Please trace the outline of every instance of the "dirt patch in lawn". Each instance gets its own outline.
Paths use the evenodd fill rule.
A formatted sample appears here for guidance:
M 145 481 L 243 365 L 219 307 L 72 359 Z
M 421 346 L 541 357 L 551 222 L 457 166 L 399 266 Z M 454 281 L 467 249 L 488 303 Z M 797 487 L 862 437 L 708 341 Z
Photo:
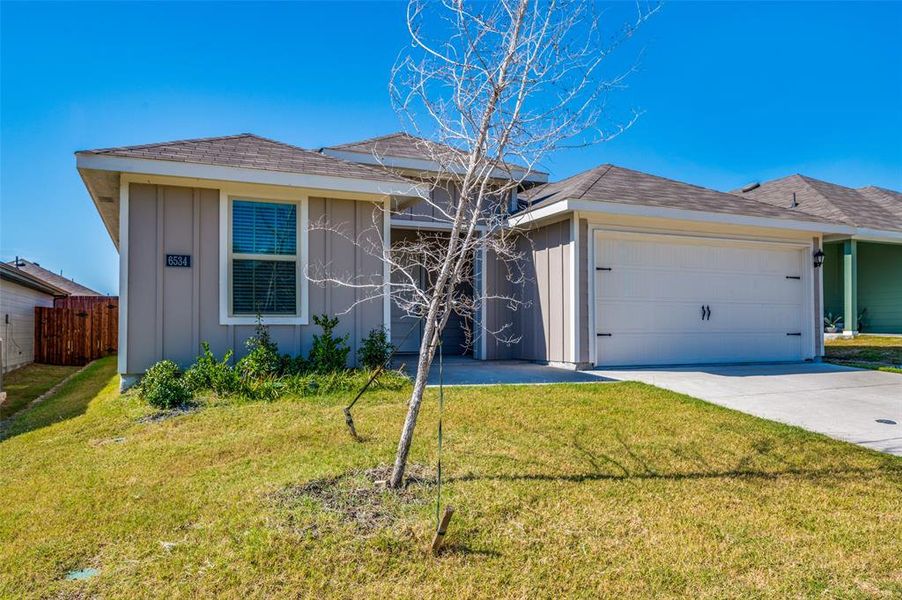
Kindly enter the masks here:
M 410 464 L 407 470 L 405 485 L 400 491 L 387 488 L 386 483 L 391 477 L 392 465 L 380 465 L 374 468 L 350 471 L 336 477 L 313 480 L 303 484 L 291 485 L 273 495 L 273 499 L 280 508 L 288 510 L 288 518 L 293 522 L 292 511 L 310 503 L 326 512 L 335 515 L 340 522 L 353 525 L 360 533 L 367 534 L 396 524 L 403 514 L 405 507 L 424 505 L 433 502 L 435 489 L 434 468 L 421 464 Z M 318 524 L 299 528 L 315 535 L 319 528 Z
M 200 406 L 191 405 L 180 408 L 157 411 L 148 415 L 143 416 L 137 419 L 137 422 L 144 424 L 149 423 L 154 423 L 164 421 L 173 418 L 194 413 L 200 410 Z

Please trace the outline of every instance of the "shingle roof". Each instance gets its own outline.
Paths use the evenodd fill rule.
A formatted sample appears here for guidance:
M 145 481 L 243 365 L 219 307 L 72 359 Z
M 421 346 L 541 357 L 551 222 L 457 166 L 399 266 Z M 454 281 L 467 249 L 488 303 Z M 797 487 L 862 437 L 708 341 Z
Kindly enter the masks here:
M 565 200 L 588 200 L 621 204 L 638 205 L 769 218 L 796 219 L 818 222 L 827 222 L 821 217 L 805 214 L 803 218 L 796 212 L 726 193 L 608 164 L 605 164 L 560 181 L 536 187 L 522 194 L 533 206 L 549 204 Z
M 452 148 L 438 144 L 424 138 L 413 136 L 404 132 L 396 132 L 385 135 L 328 147 L 330 149 L 371 154 L 378 156 L 388 156 L 402 158 L 422 159 L 427 157 L 433 152 L 445 149 L 452 152 Z
M 45 285 L 55 294 L 63 295 L 96 296 L 101 294 L 85 286 L 47 270 L 35 263 L 22 258 L 5 263 L 1 263 L 5 269 L 11 269 L 20 274 L 24 274 L 26 278 Z
M 432 160 L 445 154 L 451 159 L 459 152 L 451 146 L 439 143 L 403 132 L 395 132 L 390 134 L 324 148 L 322 150 L 333 150 L 359 153 L 382 158 L 388 157 L 427 160 Z M 525 166 L 509 161 L 502 163 L 510 168 L 526 170 Z M 534 170 L 535 173 L 544 173 Z
M 383 170 L 347 161 L 248 133 L 238 135 L 182 140 L 149 144 L 82 151 L 77 154 L 87 154 L 214 165 L 307 174 L 391 182 L 410 183 L 399 176 Z
M 893 230 L 902 231 L 902 193 L 874 186 L 855 189 L 796 174 L 780 179 L 767 182 L 747 192 L 735 191 L 735 195 L 791 210 L 815 214 L 829 220 L 854 226 L 885 230 Z M 793 193 L 797 204 L 797 208 L 791 208 Z

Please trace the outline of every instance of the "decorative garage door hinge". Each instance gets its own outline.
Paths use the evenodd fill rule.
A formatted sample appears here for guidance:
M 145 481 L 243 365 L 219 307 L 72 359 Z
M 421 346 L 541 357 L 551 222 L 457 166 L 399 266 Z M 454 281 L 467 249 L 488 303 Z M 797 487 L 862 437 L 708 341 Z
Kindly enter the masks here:
M 801 332 L 790 332 L 785 334 L 788 336 L 800 336 L 802 335 Z
M 608 267 L 596 267 L 596 271 L 612 271 L 612 268 Z
M 597 336 L 600 337 L 610 337 L 613 335 L 610 333 L 597 333 Z
M 786 279 L 800 280 L 802 278 L 799 276 L 792 276 L 788 275 L 787 274 Z

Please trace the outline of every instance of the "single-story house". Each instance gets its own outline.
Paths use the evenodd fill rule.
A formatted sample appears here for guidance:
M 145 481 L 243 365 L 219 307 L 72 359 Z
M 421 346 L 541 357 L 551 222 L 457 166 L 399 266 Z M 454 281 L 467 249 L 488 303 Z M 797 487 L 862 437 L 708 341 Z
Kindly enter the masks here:
M 825 234 L 823 247 L 824 257 L 823 280 L 825 313 L 842 318 L 843 334 L 854 335 L 860 331 L 902 334 L 902 193 L 873 186 L 854 189 L 797 174 L 734 192 L 743 196 L 783 208 L 801 217 L 807 213 L 851 226 L 852 230 L 845 233 Z
M 187 365 L 206 340 L 219 355 L 230 349 L 240 354 L 254 326 L 257 306 L 283 352 L 307 353 L 314 333 L 310 314 L 343 313 L 338 334 L 348 333 L 354 361 L 360 340 L 373 328 L 384 327 L 395 340 L 410 328 L 387 294 L 362 304 L 355 288 L 309 285 L 306 266 L 318 262 L 382 285 L 386 292 L 392 284 L 389 267 L 348 240 L 370 236 L 375 221 L 385 245 L 419 231 L 442 231 L 421 198 L 454 202 L 454 189 L 430 184 L 440 169 L 422 149 L 428 142 L 402 133 L 311 151 L 249 134 L 76 152 L 77 168 L 120 254 L 120 372 L 126 386 L 154 362 L 165 357 Z M 605 164 L 559 182 L 547 183 L 547 173 L 530 172 L 516 198 L 500 199 L 518 210 L 508 219 L 528 260 L 527 283 L 514 290 L 503 275 L 505 268 L 490 256 L 474 257 L 471 284 L 475 292 L 518 294 L 531 303 L 529 309 L 513 311 L 506 303 L 485 299 L 473 323 L 456 323 L 446 331 L 448 351 L 459 337 L 459 328 L 472 328 L 474 344 L 460 350 L 479 360 L 517 358 L 575 368 L 615 365 L 814 360 L 823 353 L 822 278 L 816 263 L 825 236 L 858 234 L 857 227 L 825 217 Z M 520 341 L 504 344 L 481 332 L 495 330 L 507 323 Z M 345 234 L 309 226 L 324 219 L 345 225 Z M 519 167 L 512 164 L 493 176 L 507 177 Z M 417 350 L 416 335 L 402 350 Z
M 0 366 L 4 372 L 29 364 L 34 360 L 35 307 L 53 307 L 55 298 L 68 296 L 68 292 L 39 278 L 16 266 L 14 261 L 10 263 L 0 262 L 0 314 L 3 320 L 0 336 L 2 351 L 0 358 Z

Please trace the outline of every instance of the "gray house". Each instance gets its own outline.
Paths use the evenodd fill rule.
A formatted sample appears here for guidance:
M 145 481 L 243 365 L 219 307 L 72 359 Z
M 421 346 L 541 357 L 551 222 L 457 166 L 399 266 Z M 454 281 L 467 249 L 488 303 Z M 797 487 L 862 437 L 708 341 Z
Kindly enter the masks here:
M 257 307 L 283 352 L 307 353 L 313 332 L 310 314 L 344 312 L 340 333 L 349 333 L 352 350 L 372 328 L 385 327 L 392 334 L 411 328 L 386 295 L 360 304 L 359 292 L 346 287 L 310 285 L 306 266 L 317 261 L 389 287 L 388 267 L 349 241 L 349 236 L 366 239 L 377 225 L 385 245 L 418 231 L 442 228 L 426 214 L 425 194 L 440 194 L 453 204 L 454 191 L 427 183 L 437 168 L 422 151 L 425 141 L 400 133 L 313 151 L 247 134 L 233 136 L 77 152 L 77 167 L 120 254 L 120 371 L 126 384 L 163 356 L 187 364 L 206 340 L 218 354 L 233 348 L 239 355 L 253 328 Z M 827 218 L 605 164 L 560 182 L 547 183 L 547 174 L 533 172 L 525 180 L 510 222 L 528 259 L 528 283 L 505 293 L 522 294 L 532 307 L 514 312 L 503 303 L 487 301 L 473 323 L 454 323 L 445 334 L 447 343 L 480 360 L 516 358 L 575 368 L 616 365 L 812 360 L 822 354 L 822 275 L 814 260 L 826 235 L 852 235 L 856 227 Z M 478 291 L 509 287 L 497 260 L 475 256 L 472 286 Z M 521 340 L 505 345 L 479 332 L 496 328 L 508 322 Z M 347 236 L 310 226 L 323 220 L 346 225 Z M 460 328 L 473 328 L 476 342 L 471 348 L 460 344 Z M 415 350 L 419 345 L 415 335 L 401 350 Z

